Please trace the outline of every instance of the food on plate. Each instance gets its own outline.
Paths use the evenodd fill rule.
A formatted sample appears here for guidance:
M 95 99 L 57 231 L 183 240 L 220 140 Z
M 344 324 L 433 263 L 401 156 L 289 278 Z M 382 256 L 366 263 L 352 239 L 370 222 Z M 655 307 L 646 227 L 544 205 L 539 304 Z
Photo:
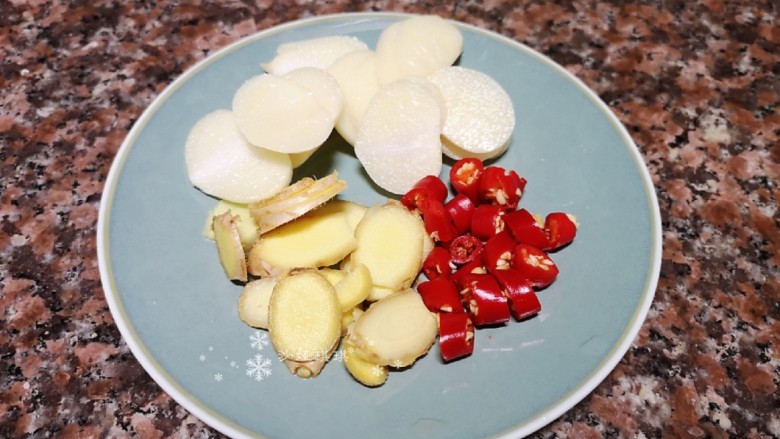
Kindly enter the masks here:
M 237 225 L 237 217 L 234 217 L 229 211 L 214 217 L 213 216 L 212 225 L 215 240 L 218 252 L 219 260 L 227 277 L 231 280 L 247 282 L 247 267 L 244 250 L 240 238 Z
M 371 304 L 366 312 L 359 316 L 346 340 L 354 346 L 356 355 L 372 363 L 389 366 L 396 368 L 409 366 L 427 352 L 436 339 L 437 333 L 437 321 L 435 315 L 426 308 L 419 294 L 412 289 L 407 288 Z
M 317 68 L 309 67 L 305 67 L 291 71 L 282 77 L 301 87 L 305 88 L 326 111 L 331 115 L 334 120 L 338 117 L 342 110 L 344 101 L 341 87 L 334 77 L 324 70 Z
M 254 275 L 263 277 L 280 275 L 286 271 L 294 268 L 309 267 L 317 268 L 330 266 L 339 262 L 352 252 L 358 244 L 354 231 L 347 219 L 347 212 L 343 210 L 320 208 L 312 210 L 299 218 L 260 235 L 250 251 L 248 257 L 248 271 Z
M 380 83 L 388 84 L 400 79 L 411 77 L 424 77 L 439 69 L 452 65 L 460 55 L 463 49 L 463 38 L 458 29 L 451 23 L 435 15 L 419 15 L 394 23 L 383 30 L 378 40 L 376 48 L 377 58 L 377 71 Z
M 578 226 L 575 216 L 562 212 L 552 212 L 547 215 L 544 222 L 544 229 L 549 236 L 549 249 L 553 250 L 561 248 L 572 242 L 576 234 Z
M 346 368 L 350 375 L 363 385 L 370 387 L 374 387 L 382 385 L 387 379 L 389 374 L 389 370 L 388 366 L 378 364 L 365 359 L 356 354 L 356 347 L 350 341 L 344 341 L 342 346 L 343 356 L 343 361 Z
M 236 223 L 241 243 L 245 250 L 248 250 L 258 238 L 257 225 L 246 204 L 233 203 L 225 200 L 220 200 L 207 216 L 207 220 L 204 229 L 204 237 L 211 240 L 214 240 L 214 232 L 212 227 L 213 217 L 217 216 L 228 211 L 235 216 L 237 216 Z
M 217 110 L 208 114 L 195 123 L 189 134 L 185 146 L 185 159 L 188 177 L 193 185 L 208 195 L 237 203 L 250 203 L 272 196 L 290 183 L 292 176 L 292 169 L 289 157 L 285 154 L 254 146 L 245 139 L 238 127 L 235 115 L 227 110 Z
M 341 306 L 342 312 L 347 312 L 359 305 L 368 298 L 373 286 L 371 275 L 365 265 L 358 263 L 351 266 L 350 269 L 345 271 L 344 277 L 334 284 L 338 300 Z
M 355 154 L 370 177 L 380 187 L 394 194 L 402 194 L 409 190 L 416 182 L 427 175 L 438 175 L 442 167 L 442 154 L 440 136 L 444 113 L 441 96 L 437 89 L 424 79 L 418 78 L 410 78 L 397 81 L 380 89 L 369 104 L 359 126 L 354 148 Z
M 506 324 L 512 318 L 519 321 L 533 317 L 542 310 L 536 291 L 550 286 L 560 272 L 548 252 L 557 250 L 571 243 L 578 227 L 574 216 L 561 212 L 549 213 L 544 221 L 518 205 L 528 182 L 514 171 L 495 165 L 486 166 L 481 160 L 472 157 L 458 160 L 450 170 L 450 183 L 456 193 L 448 202 L 440 184 L 429 177 L 418 182 L 400 199 L 406 208 L 421 215 L 428 234 L 435 238 L 436 246 L 423 261 L 422 272 L 429 280 L 418 283 L 417 288 L 425 306 L 439 316 L 439 345 L 443 361 L 448 362 L 470 355 L 474 347 L 474 328 Z
M 355 237 L 358 245 L 350 256 L 350 265 L 363 264 L 369 271 L 374 286 L 382 288 L 387 292 L 397 291 L 410 285 L 419 272 L 422 261 L 424 227 L 418 215 L 414 214 L 397 202 L 389 202 L 385 204 L 369 207 L 362 219 L 355 229 Z M 380 298 L 369 296 L 370 301 Z
M 308 89 L 285 77 L 267 74 L 262 74 L 247 80 L 234 94 L 232 105 L 240 131 L 251 144 L 280 153 L 299 153 L 311 150 L 319 146 L 328 138 L 335 124 L 335 117 L 332 112 L 322 106 L 315 95 Z
M 365 312 L 360 304 L 353 307 L 342 314 L 342 334 L 345 335 L 352 326 L 355 320 L 356 320 Z
M 353 51 L 368 49 L 367 45 L 356 37 L 338 35 L 334 35 L 284 43 L 277 47 L 276 55 L 270 62 L 260 65 L 268 74 L 283 75 L 294 70 L 305 67 L 312 67 L 324 70 L 328 69 L 337 59 Z
M 353 231 L 364 216 L 367 209 L 366 205 L 351 201 L 339 199 L 332 199 L 317 209 L 323 212 L 332 212 L 344 215 L 348 225 Z
M 322 275 L 335 287 L 336 284 L 346 277 L 346 270 L 335 268 L 327 267 L 323 267 L 319 269 L 319 273 Z
M 467 153 L 479 154 L 482 160 L 496 157 L 505 151 L 515 126 L 515 116 L 513 104 L 510 97 L 497 81 L 488 75 L 479 71 L 459 66 L 452 66 L 434 71 L 428 78 L 440 91 L 444 99 L 446 110 L 446 117 L 442 131 L 443 137 L 457 149 L 450 150 L 446 143 L 443 150 L 445 154 L 454 159 L 463 158 Z
M 446 312 L 438 314 L 439 332 L 439 343 L 440 353 L 444 362 L 448 362 L 473 354 L 475 330 L 472 322 L 468 315 L 462 312 Z
M 453 24 L 434 16 L 417 16 L 395 23 L 382 31 L 375 52 L 355 37 L 325 37 L 280 45 L 275 58 L 264 66 L 266 73 L 247 80 L 233 96 L 233 111 L 219 110 L 207 115 L 192 128 L 186 148 L 189 179 L 204 192 L 224 199 L 209 214 L 209 229 L 203 235 L 216 241 L 220 261 L 229 279 L 246 284 L 238 299 L 239 317 L 249 326 L 268 330 L 274 348 L 292 373 L 304 378 L 317 376 L 341 343 L 345 368 L 357 381 L 371 388 L 384 384 L 390 371 L 410 366 L 438 340 L 442 361 L 450 362 L 473 354 L 476 329 L 532 318 L 542 310 L 537 292 L 554 282 L 559 272 L 549 253 L 570 245 L 577 232 L 576 218 L 564 212 L 550 212 L 544 219 L 519 206 L 527 183 L 516 171 L 482 162 L 504 153 L 510 142 L 516 121 L 512 101 L 496 80 L 475 70 L 453 65 L 463 49 L 463 38 Z M 320 179 L 305 177 L 291 184 L 292 171 L 315 153 L 334 128 L 354 147 L 354 154 L 378 188 L 400 197 L 372 206 L 334 198 L 347 187 L 336 171 Z M 449 183 L 439 179 L 444 155 L 457 159 L 449 171 Z
M 260 278 L 248 282 L 244 287 L 238 301 L 238 308 L 239 318 L 248 325 L 257 328 L 268 329 L 268 321 L 270 297 L 277 282 L 277 278 Z
M 354 146 L 359 125 L 371 99 L 379 91 L 380 87 L 376 69 L 376 52 L 367 49 L 351 52 L 341 57 L 332 64 L 328 71 L 336 80 L 342 89 L 344 101 L 343 109 L 336 122 L 335 127 L 338 132 L 349 144 Z
M 251 204 L 249 208 L 252 216 L 258 224 L 258 233 L 263 234 L 296 218 L 320 206 L 337 195 L 346 188 L 346 183 L 337 176 L 339 172 L 335 171 L 321 179 L 303 178 L 279 191 L 272 196 Z
M 328 280 L 314 269 L 301 269 L 292 271 L 280 278 L 274 288 L 269 300 L 268 330 L 272 345 L 291 371 L 297 375 L 306 378 L 317 375 L 336 349 L 341 336 L 341 321 L 342 313 L 335 290 Z

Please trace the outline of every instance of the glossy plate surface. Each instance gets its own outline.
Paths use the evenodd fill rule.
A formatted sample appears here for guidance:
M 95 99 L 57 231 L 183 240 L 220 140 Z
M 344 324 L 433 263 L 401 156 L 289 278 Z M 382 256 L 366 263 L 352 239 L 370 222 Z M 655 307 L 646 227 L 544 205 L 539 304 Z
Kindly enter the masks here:
M 246 38 L 216 53 L 181 76 L 158 97 L 138 121 L 118 153 L 105 186 L 98 226 L 98 249 L 101 275 L 108 303 L 125 340 L 150 375 L 180 403 L 210 425 L 231 436 L 312 437 L 465 438 L 526 435 L 555 419 L 586 396 L 614 367 L 630 345 L 643 322 L 655 292 L 661 258 L 661 227 L 654 190 L 645 165 L 630 137 L 608 108 L 577 79 L 543 56 L 511 40 L 477 28 L 458 24 L 465 40 L 460 65 L 489 73 L 509 92 L 515 104 L 517 123 L 511 148 L 496 163 L 516 170 L 529 181 L 521 206 L 538 213 L 562 210 L 577 215 L 581 228 L 575 243 L 552 256 L 562 271 L 556 283 L 541 293 L 542 313 L 530 321 L 477 331 L 475 354 L 463 360 L 443 365 L 436 346 L 410 369 L 392 373 L 384 386 L 370 390 L 353 381 L 336 355 L 317 379 L 303 380 L 292 376 L 277 358 L 265 332 L 246 327 L 237 317 L 237 298 L 242 288 L 227 281 L 219 265 L 214 244 L 201 237 L 206 215 L 217 201 L 192 188 L 186 176 L 183 146 L 189 130 L 198 119 L 212 110 L 230 107 L 233 93 L 246 79 L 261 73 L 260 63 L 271 60 L 279 43 L 328 35 L 354 34 L 373 48 L 381 29 L 404 16 L 372 13 L 328 16 L 286 24 Z M 372 204 L 387 198 L 370 183 L 347 145 L 336 137 L 295 175 L 323 175 L 337 168 L 349 186 L 342 198 Z

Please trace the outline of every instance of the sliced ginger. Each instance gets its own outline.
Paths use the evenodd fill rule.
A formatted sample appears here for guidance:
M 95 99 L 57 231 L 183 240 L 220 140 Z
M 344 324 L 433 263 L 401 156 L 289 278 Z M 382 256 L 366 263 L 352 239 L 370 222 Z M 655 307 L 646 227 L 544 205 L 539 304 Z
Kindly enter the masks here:
M 245 250 L 249 250 L 253 244 L 258 238 L 257 223 L 252 217 L 247 205 L 235 203 L 224 200 L 220 200 L 207 216 L 206 226 L 204 228 L 204 237 L 214 241 L 214 232 L 212 226 L 214 217 L 229 211 L 232 215 L 237 216 L 236 223 L 241 243 Z
M 232 280 L 247 282 L 247 266 L 244 251 L 238 231 L 237 220 L 229 211 L 213 218 L 212 227 L 217 248 L 220 262 L 227 277 Z
M 339 178 L 339 172 L 335 171 L 321 179 L 303 178 L 281 190 L 273 196 L 251 204 L 249 209 L 259 228 L 258 232 L 262 234 L 291 221 L 320 206 L 341 192 L 347 187 L 346 182 Z
M 346 272 L 344 277 L 334 285 L 339 302 L 343 311 L 345 312 L 355 307 L 364 301 L 372 290 L 373 285 L 371 275 L 365 265 L 358 263 L 353 266 Z
M 368 268 L 374 285 L 395 291 L 410 285 L 419 272 L 422 262 L 423 247 L 425 228 L 419 216 L 411 212 L 398 202 L 391 201 L 383 205 L 371 206 L 367 211 L 355 230 L 357 249 L 351 254 L 348 266 L 363 264 Z
M 386 380 L 388 376 L 388 367 L 384 365 L 380 365 L 367 360 L 357 355 L 355 346 L 351 343 L 345 341 L 343 348 L 343 360 L 346 368 L 352 377 L 362 384 L 372 388 L 383 384 Z
M 245 285 L 239 298 L 238 305 L 239 318 L 248 325 L 257 328 L 268 329 L 268 321 L 270 297 L 277 282 L 276 278 L 262 278 L 250 282 Z
M 263 277 L 276 276 L 292 268 L 309 267 L 317 268 L 329 266 L 337 263 L 343 259 L 357 247 L 357 241 L 348 221 L 346 212 L 335 209 L 322 209 L 316 209 L 297 219 L 262 235 L 249 252 L 248 260 L 249 270 L 252 274 Z
M 349 331 L 353 324 L 364 312 L 362 308 L 357 306 L 345 311 L 342 315 L 342 333 L 345 334 Z
M 316 376 L 335 350 L 341 335 L 341 327 L 342 311 L 334 288 L 326 278 L 313 269 L 295 270 L 280 278 L 271 295 L 269 303 L 269 311 L 268 328 L 271 341 L 276 351 L 285 361 L 292 372 L 302 377 Z
M 346 272 L 345 270 L 327 267 L 322 267 L 324 268 L 320 268 L 319 273 L 322 275 L 334 286 L 346 276 Z
M 354 345 L 356 355 L 371 363 L 396 367 L 410 366 L 418 358 L 426 353 L 434 342 L 438 332 L 438 323 L 435 315 L 426 308 L 419 294 L 412 289 L 406 289 L 373 303 L 355 322 L 347 341 Z
M 382 299 L 398 291 L 397 289 L 379 286 L 374 285 L 372 289 L 367 298 L 368 302 L 374 302 Z

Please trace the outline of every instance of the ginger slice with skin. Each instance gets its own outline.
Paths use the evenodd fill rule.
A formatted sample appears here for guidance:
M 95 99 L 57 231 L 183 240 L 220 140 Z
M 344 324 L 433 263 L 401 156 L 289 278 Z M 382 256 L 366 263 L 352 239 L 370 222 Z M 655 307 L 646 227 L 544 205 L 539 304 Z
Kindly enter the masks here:
M 355 354 L 367 361 L 375 364 L 396 367 L 409 366 L 428 351 L 434 342 L 438 333 L 438 323 L 435 315 L 428 310 L 417 292 L 411 289 L 406 289 L 373 303 L 355 322 L 346 340 L 355 347 Z
M 212 223 L 212 227 L 217 248 L 220 262 L 227 277 L 231 280 L 246 282 L 248 277 L 246 259 L 237 224 L 238 217 L 233 215 L 228 211 L 214 217 Z
M 320 179 L 303 178 L 269 198 L 250 204 L 249 208 L 251 213 L 258 225 L 259 234 L 263 234 L 295 219 L 320 206 L 346 189 L 346 182 L 338 178 L 338 171 L 334 172 Z
M 355 346 L 346 340 L 343 347 L 343 359 L 345 367 L 353 378 L 362 384 L 369 387 L 374 387 L 382 385 L 386 380 L 388 376 L 388 366 L 376 364 L 357 355 Z
M 280 357 L 284 360 L 293 373 L 303 377 L 311 377 L 316 376 L 335 350 L 341 336 L 341 324 L 342 314 L 340 305 L 333 285 L 315 269 L 301 269 L 292 271 L 280 278 L 271 295 L 269 306 L 268 330 L 272 344 Z
M 287 358 L 283 359 L 283 363 L 287 366 L 290 372 L 302 378 L 309 378 L 317 376 L 322 370 L 329 359 L 338 347 L 338 343 L 335 343 L 327 355 L 308 361 L 298 361 Z
M 328 209 L 327 205 L 314 210 L 299 218 L 261 235 L 249 252 L 248 261 L 250 273 L 263 277 L 274 277 L 292 268 L 310 267 L 314 268 L 325 267 L 338 263 L 356 248 L 357 244 L 353 231 L 348 221 L 348 212 L 336 209 Z

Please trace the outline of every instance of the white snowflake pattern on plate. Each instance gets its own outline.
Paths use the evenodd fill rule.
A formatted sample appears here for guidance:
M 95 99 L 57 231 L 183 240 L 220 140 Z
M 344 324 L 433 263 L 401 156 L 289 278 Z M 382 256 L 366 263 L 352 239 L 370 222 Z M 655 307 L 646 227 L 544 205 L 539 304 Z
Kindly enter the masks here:
M 260 354 L 256 354 L 253 358 L 247 360 L 246 363 L 247 368 L 245 373 L 257 381 L 261 381 L 271 375 L 271 361 L 267 358 Z
M 268 345 L 270 341 L 267 334 L 258 330 L 253 333 L 250 337 L 250 346 L 255 349 L 262 351 L 264 347 Z

